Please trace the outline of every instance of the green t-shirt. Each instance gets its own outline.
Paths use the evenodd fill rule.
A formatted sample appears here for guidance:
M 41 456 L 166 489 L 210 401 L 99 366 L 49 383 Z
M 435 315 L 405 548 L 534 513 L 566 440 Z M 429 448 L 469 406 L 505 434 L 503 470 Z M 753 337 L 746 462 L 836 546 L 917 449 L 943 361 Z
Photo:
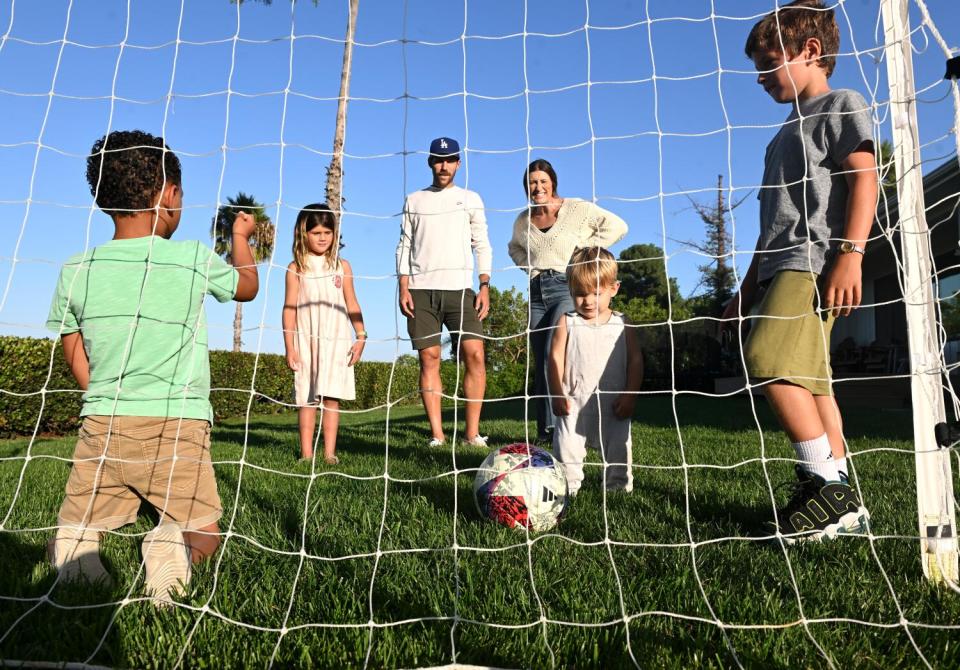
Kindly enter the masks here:
M 111 241 L 70 258 L 61 271 L 46 326 L 61 335 L 80 331 L 89 361 L 90 380 L 80 416 L 101 415 L 180 417 L 212 421 L 212 409 L 209 399 L 210 379 L 207 330 L 203 303 L 206 293 L 225 303 L 234 297 L 239 273 L 207 247 L 196 241 L 172 241 L 156 236 Z

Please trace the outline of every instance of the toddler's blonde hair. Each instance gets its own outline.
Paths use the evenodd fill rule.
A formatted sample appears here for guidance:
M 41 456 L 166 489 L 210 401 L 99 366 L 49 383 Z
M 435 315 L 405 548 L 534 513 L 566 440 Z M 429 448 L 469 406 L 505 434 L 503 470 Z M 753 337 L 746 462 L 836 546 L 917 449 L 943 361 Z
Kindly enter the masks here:
M 594 291 L 599 287 L 613 286 L 617 281 L 618 265 L 612 253 L 601 247 L 596 246 L 577 249 L 573 254 L 567 269 L 568 284 L 573 295 Z

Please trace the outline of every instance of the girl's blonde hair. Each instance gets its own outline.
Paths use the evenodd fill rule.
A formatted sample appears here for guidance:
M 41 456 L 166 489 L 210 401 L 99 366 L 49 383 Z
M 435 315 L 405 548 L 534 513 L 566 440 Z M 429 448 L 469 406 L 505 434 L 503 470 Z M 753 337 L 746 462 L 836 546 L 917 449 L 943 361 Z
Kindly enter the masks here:
M 617 281 L 618 265 L 613 255 L 607 250 L 598 246 L 577 249 L 573 254 L 567 269 L 568 283 L 572 293 L 583 292 L 591 293 L 599 287 L 613 286 Z
M 320 226 L 333 231 L 334 235 L 333 242 L 330 247 L 324 254 L 330 266 L 335 269 L 340 269 L 339 252 L 343 245 L 340 238 L 339 222 L 336 216 L 326 204 L 316 203 L 305 206 L 299 213 L 295 223 L 293 247 L 293 257 L 297 271 L 303 273 L 306 269 L 306 260 L 308 253 L 306 241 L 306 234 L 315 227 Z

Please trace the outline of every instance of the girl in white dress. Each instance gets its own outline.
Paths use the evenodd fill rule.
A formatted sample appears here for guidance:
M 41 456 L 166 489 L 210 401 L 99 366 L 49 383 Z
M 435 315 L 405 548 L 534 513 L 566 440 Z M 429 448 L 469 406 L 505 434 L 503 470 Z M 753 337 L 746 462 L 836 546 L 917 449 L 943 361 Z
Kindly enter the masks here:
M 354 365 L 361 357 L 367 335 L 354 288 L 352 268 L 339 254 L 340 248 L 339 220 L 325 204 L 311 204 L 302 209 L 297 218 L 294 231 L 293 258 L 287 269 L 285 299 L 282 318 L 287 364 L 294 373 L 294 397 L 299 409 L 299 426 L 301 459 L 313 458 L 317 408 L 321 407 L 321 424 L 324 446 L 324 461 L 329 465 L 337 465 L 336 440 L 339 423 L 339 401 L 355 399 Z

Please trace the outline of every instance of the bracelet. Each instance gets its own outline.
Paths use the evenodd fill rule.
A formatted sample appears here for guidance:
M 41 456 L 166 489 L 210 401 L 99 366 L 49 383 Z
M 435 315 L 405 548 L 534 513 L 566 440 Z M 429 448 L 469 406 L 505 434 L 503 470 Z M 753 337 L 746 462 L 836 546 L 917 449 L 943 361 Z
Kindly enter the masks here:
M 490 282 L 488 281 L 482 281 L 480 282 L 479 283 L 478 288 L 482 289 L 484 286 L 488 287 L 490 286 Z
M 356 336 L 358 340 L 364 340 L 368 338 L 368 334 L 366 330 L 356 331 Z

